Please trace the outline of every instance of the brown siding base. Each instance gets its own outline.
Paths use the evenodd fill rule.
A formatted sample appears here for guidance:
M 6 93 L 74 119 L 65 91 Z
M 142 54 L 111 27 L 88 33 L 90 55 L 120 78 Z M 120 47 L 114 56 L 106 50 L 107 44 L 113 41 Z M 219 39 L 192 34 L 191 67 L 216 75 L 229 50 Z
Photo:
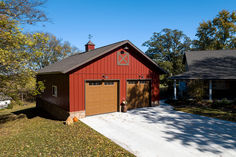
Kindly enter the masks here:
M 36 101 L 36 107 L 44 110 L 50 114 L 54 117 L 59 120 L 66 120 L 70 115 L 70 113 L 56 105 L 48 102 L 39 98 L 37 98 Z

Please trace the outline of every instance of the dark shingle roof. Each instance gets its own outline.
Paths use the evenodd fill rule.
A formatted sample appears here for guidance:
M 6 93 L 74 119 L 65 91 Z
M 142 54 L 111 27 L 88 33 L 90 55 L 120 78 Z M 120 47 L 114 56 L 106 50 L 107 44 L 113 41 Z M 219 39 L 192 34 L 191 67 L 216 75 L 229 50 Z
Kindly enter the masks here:
M 185 55 L 185 60 L 187 64 L 188 71 L 183 73 L 182 74 L 171 77 L 171 79 L 236 79 L 236 50 L 215 50 L 213 51 L 196 51 L 186 52 Z
M 125 41 L 122 41 L 108 45 L 103 47 L 97 48 L 93 50 L 86 52 L 81 53 L 70 56 L 60 61 L 45 67 L 44 68 L 39 70 L 38 73 L 39 74 L 59 73 L 64 73 L 64 74 L 89 62 L 111 51 L 125 44 L 129 44 L 130 45 L 134 48 L 154 65 L 160 73 L 167 73 L 154 62 L 148 57 L 139 49 L 135 46 L 129 41 L 127 40 L 123 40 Z

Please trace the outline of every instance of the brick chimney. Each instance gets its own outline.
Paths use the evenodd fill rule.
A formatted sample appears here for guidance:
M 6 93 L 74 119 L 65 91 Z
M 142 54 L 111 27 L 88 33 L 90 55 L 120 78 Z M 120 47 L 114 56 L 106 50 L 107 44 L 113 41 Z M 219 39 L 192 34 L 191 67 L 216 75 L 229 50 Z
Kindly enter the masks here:
M 85 46 L 85 51 L 87 52 L 95 49 L 95 44 L 93 44 L 89 39 L 89 41 Z

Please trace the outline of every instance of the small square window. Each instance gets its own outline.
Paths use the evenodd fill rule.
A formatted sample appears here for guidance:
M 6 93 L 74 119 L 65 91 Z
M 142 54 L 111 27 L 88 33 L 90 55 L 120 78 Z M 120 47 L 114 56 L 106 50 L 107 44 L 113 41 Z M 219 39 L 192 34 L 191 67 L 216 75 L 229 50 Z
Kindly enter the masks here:
M 53 85 L 52 88 L 52 96 L 58 97 L 57 96 L 57 86 Z

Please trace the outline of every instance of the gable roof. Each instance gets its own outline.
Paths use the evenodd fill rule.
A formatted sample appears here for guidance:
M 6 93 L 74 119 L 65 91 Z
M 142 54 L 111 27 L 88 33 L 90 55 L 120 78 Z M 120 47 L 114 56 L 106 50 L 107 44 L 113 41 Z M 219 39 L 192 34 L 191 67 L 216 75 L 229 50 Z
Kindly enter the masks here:
M 177 75 L 170 78 L 173 79 L 236 79 L 236 50 L 215 50 L 211 51 L 194 51 L 186 52 L 184 58 L 185 56 L 185 62 L 187 66 L 187 71 L 179 75 Z
M 166 72 L 161 68 L 153 61 L 148 57 L 139 49 L 128 40 L 124 40 L 124 41 L 117 42 L 109 45 L 98 48 L 95 49 L 90 51 L 76 54 L 68 57 L 58 62 L 52 64 L 43 68 L 38 71 L 38 74 L 45 74 L 58 73 L 62 73 L 64 74 L 69 72 L 91 61 L 101 56 L 106 54 L 115 49 L 126 44 L 128 44 L 134 48 L 135 49 L 153 65 L 154 65 L 161 74 L 165 74 Z

